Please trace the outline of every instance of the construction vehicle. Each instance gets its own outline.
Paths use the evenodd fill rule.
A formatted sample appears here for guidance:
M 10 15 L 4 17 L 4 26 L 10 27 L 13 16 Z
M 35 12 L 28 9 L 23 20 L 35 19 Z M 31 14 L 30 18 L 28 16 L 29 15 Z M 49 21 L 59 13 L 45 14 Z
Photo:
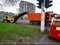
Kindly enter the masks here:
M 12 23 L 17 21 L 18 19 L 19 18 L 28 13 L 26 12 L 24 12 L 15 16 L 9 16 L 9 15 L 4 17 L 3 20 L 3 22 L 8 22 Z
M 32 13 L 24 12 L 15 16 L 6 16 L 4 17 L 3 22 L 8 22 L 12 23 L 17 21 L 18 19 L 19 18 L 25 15 L 26 13 L 28 17 L 28 19 L 30 22 L 30 24 L 37 24 L 35 25 L 40 24 L 41 20 L 41 13 Z M 46 12 L 45 15 L 45 23 L 46 25 L 50 25 L 51 21 L 52 23 L 52 18 L 56 16 L 54 14 L 50 14 Z
M 38 25 L 36 24 L 40 24 L 41 20 L 41 13 L 29 13 L 28 16 L 28 20 L 31 22 L 29 23 L 33 25 L 34 24 Z M 45 23 L 46 25 L 50 25 L 51 22 L 53 17 L 55 18 L 55 16 L 52 12 L 52 14 L 49 14 L 47 11 L 45 14 Z

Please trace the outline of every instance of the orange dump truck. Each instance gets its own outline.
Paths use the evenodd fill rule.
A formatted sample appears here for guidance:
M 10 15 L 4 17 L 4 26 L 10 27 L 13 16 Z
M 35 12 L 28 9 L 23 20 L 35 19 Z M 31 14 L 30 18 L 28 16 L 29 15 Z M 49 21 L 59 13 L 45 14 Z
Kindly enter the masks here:
M 28 16 L 28 20 L 30 20 L 30 24 L 37 24 L 35 25 L 40 24 L 41 18 L 41 13 L 29 13 Z M 52 17 L 56 17 L 55 16 L 54 14 L 50 14 L 46 12 L 45 15 L 45 24 L 50 25 L 51 21 L 52 21 Z

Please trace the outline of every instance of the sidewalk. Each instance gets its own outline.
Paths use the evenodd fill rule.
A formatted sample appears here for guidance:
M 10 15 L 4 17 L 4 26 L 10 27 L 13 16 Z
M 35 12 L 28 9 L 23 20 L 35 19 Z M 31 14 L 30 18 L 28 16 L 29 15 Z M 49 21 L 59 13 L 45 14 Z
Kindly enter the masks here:
M 47 44 L 56 45 L 60 45 L 60 41 L 49 38 L 47 34 L 43 36 L 36 44 L 42 44 L 40 45 L 44 44 L 49 45 Z

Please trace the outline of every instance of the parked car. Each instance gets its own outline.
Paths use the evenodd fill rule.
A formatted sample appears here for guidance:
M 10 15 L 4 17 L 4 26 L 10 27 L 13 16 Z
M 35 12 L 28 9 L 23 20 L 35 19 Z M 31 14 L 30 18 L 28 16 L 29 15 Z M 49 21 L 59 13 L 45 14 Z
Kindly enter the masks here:
M 53 22 L 50 26 L 49 37 L 60 40 L 60 19 L 55 18 L 57 19 L 53 20 Z

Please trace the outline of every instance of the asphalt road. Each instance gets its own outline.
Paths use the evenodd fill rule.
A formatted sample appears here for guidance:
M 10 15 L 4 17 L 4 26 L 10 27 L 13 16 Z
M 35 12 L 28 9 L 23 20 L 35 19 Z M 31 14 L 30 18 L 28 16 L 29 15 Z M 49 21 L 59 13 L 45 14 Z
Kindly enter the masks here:
M 17 23 L 29 26 L 33 27 L 40 28 L 40 25 L 31 25 L 29 24 L 29 20 L 18 20 Z M 50 30 L 50 27 L 49 26 L 45 26 L 45 29 Z
M 40 28 L 40 25 L 31 25 L 29 24 L 29 20 L 18 20 L 17 23 L 20 24 L 29 26 L 33 27 Z
M 47 34 L 43 36 L 36 44 L 40 44 L 43 45 L 41 44 L 50 45 L 60 45 L 60 41 L 52 38 L 49 38 L 49 36 Z

